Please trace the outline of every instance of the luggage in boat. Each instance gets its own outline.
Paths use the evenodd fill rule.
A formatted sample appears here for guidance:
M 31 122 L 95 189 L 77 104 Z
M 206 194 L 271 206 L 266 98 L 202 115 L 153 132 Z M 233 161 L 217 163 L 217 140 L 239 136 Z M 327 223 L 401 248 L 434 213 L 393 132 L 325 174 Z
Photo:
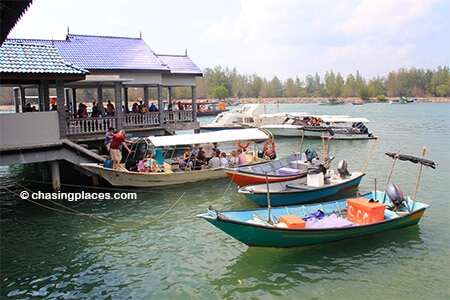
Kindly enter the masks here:
M 106 159 L 103 164 L 103 167 L 108 168 L 112 168 L 113 164 L 111 159 Z

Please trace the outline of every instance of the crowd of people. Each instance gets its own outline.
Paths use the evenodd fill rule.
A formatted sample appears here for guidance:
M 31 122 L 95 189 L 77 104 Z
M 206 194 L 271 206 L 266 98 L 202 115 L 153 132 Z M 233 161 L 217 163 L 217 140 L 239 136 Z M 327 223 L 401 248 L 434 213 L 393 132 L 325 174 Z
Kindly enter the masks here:
M 108 99 L 106 107 L 99 107 L 98 103 L 95 101 L 92 102 L 91 111 L 89 114 L 88 110 L 88 106 L 84 103 L 80 102 L 75 110 L 72 106 L 72 103 L 69 104 L 68 112 L 69 112 L 71 116 L 75 116 L 78 118 L 86 118 L 107 117 L 111 117 L 115 115 L 116 109 L 113 103 Z M 130 109 L 128 109 L 123 106 L 122 105 L 123 113 L 144 114 L 148 112 L 158 112 L 158 108 L 153 101 L 147 109 L 146 105 L 140 100 L 133 103 Z M 29 107 L 26 107 L 26 111 L 32 111 L 27 109 Z
M 116 109 L 114 105 L 111 100 L 107 100 L 107 103 L 106 107 L 100 107 L 96 101 L 92 101 L 91 112 L 88 111 L 88 107 L 85 103 L 81 102 L 74 108 L 71 101 L 68 106 L 69 107 L 65 107 L 66 112 L 72 117 L 80 118 L 111 117 L 115 115 Z M 143 101 L 139 99 L 134 102 L 130 108 L 122 106 L 123 113 L 126 114 L 132 113 L 135 114 L 144 114 L 148 112 L 158 112 L 158 108 L 153 101 L 148 108 Z M 183 105 L 180 101 L 176 102 L 172 101 L 164 106 L 164 110 L 168 110 L 170 111 L 177 110 L 181 111 L 186 109 L 184 103 Z M 39 111 L 34 104 L 33 107 L 31 103 L 27 103 L 23 109 L 23 112 L 28 112 Z M 50 105 L 51 110 L 57 110 L 56 100 L 52 101 Z
M 182 159 L 179 160 L 179 165 L 180 169 L 184 170 L 188 169 L 193 170 L 199 170 L 203 168 L 210 168 L 212 169 L 219 168 L 236 167 L 240 165 L 244 165 L 248 163 L 244 152 L 240 149 L 236 150 L 232 150 L 229 157 L 226 152 L 219 150 L 213 143 L 207 143 L 202 145 L 195 149 L 195 151 L 191 151 L 190 147 L 186 148 Z
M 180 170 L 191 170 L 214 169 L 220 168 L 235 167 L 248 164 L 245 153 L 242 149 L 232 150 L 229 155 L 225 152 L 218 149 L 217 145 L 210 143 L 206 143 L 197 147 L 193 150 L 189 147 L 186 148 L 182 158 L 179 158 L 178 162 Z M 132 142 L 125 138 L 125 132 L 123 129 L 115 133 L 114 127 L 109 127 L 105 135 L 104 144 L 105 150 L 109 155 L 112 162 L 112 168 L 116 170 L 121 170 L 122 152 L 122 148 L 126 149 L 129 154 L 131 151 L 129 146 Z M 163 169 L 164 160 L 161 148 L 158 154 L 156 148 L 153 153 L 148 155 L 136 162 L 136 170 L 140 172 L 152 172 L 158 169 Z M 156 155 L 160 155 L 159 163 Z

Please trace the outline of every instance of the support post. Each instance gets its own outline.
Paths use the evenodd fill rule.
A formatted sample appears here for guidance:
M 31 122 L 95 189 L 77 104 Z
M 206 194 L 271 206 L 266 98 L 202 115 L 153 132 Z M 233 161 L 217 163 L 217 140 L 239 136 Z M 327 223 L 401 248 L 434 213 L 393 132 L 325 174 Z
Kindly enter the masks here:
M 52 177 L 52 187 L 54 191 L 59 191 L 61 187 L 60 180 L 60 172 L 59 165 L 58 161 L 53 161 L 51 162 L 50 162 Z
M 98 108 L 102 116 L 104 116 L 105 110 L 103 104 L 104 99 L 103 98 L 103 90 L 102 86 L 98 86 L 97 89 L 97 94 L 98 102 L 97 100 Z
M 56 83 L 57 104 L 58 120 L 60 136 L 61 140 L 67 138 L 67 122 L 65 106 L 64 87 L 64 82 L 61 80 L 57 80 Z
M 165 123 L 164 116 L 164 106 L 162 96 L 162 85 L 158 83 L 157 88 L 158 105 L 159 121 L 160 119 L 159 124 L 160 126 Z
M 191 121 L 196 121 L 197 119 L 197 112 L 196 95 L 196 88 L 195 86 L 191 86 L 192 102 L 192 109 L 193 111 L 192 116 L 193 120 Z
M 128 96 L 128 88 L 126 87 L 123 88 L 124 94 L 124 113 L 130 113 L 129 107 Z
M 121 82 L 114 82 L 114 98 L 115 110 L 116 126 L 116 130 L 124 129 L 123 128 L 123 120 L 122 99 L 122 86 Z
M 72 117 L 74 113 L 73 101 L 70 96 L 71 96 L 69 87 L 64 89 L 65 95 L 65 102 L 67 107 L 68 115 L 69 113 L 69 118 L 73 118 Z
M 20 90 L 21 101 L 22 107 L 23 112 L 25 108 L 27 103 L 26 102 L 26 91 L 25 87 L 22 87 L 21 85 Z
M 149 105 L 148 105 L 149 103 L 149 95 L 148 86 L 144 86 L 143 88 L 144 96 L 144 104 L 148 111 Z
M 42 106 L 40 107 L 39 111 L 50 111 L 50 101 L 49 84 L 48 80 L 42 80 L 40 86 L 40 102 Z
M 73 108 L 73 112 L 74 118 L 77 118 L 78 116 L 78 107 L 76 99 L 76 88 L 72 88 L 72 94 Z
M 19 107 L 20 99 L 20 88 L 18 87 L 14 87 L 13 90 L 13 95 L 15 110 L 16 113 L 19 113 L 20 111 L 20 105 Z M 24 106 L 22 106 L 22 112 L 24 112 Z

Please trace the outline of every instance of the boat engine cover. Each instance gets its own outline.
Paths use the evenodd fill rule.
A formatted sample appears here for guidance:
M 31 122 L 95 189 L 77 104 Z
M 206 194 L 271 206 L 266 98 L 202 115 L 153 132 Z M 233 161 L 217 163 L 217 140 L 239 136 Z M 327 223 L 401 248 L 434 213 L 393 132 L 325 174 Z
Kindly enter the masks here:
M 313 149 L 309 148 L 305 150 L 305 154 L 307 159 L 307 161 L 312 162 L 313 159 L 317 157 L 317 152 Z
M 350 174 L 348 170 L 348 165 L 345 160 L 341 160 L 338 165 L 337 169 L 338 173 L 342 176 L 346 176 Z
M 261 148 L 257 153 L 258 158 L 262 158 L 260 159 L 264 158 L 264 152 Z
M 394 205 L 395 207 L 400 208 L 403 206 L 403 202 L 405 201 L 402 190 L 395 184 L 391 183 L 389 183 L 386 187 L 386 192 L 391 201 Z
M 321 164 L 319 165 L 309 166 L 307 169 L 307 174 L 319 174 L 321 173 L 326 174 L 327 171 L 325 167 Z

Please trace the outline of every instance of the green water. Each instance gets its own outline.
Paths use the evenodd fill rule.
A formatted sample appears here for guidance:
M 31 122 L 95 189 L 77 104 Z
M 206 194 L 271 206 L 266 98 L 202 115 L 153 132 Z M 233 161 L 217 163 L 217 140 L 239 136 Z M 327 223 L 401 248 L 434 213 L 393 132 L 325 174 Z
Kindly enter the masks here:
M 430 205 L 419 225 L 399 230 L 351 240 L 293 249 L 250 248 L 226 235 L 194 215 L 204 212 L 209 203 L 218 210 L 255 207 L 252 203 L 236 192 L 236 186 L 227 179 L 223 179 L 176 187 L 138 190 L 138 200 L 124 200 L 59 202 L 80 212 L 103 218 L 103 222 L 91 217 L 61 213 L 20 199 L 16 194 L 24 189 L 23 185 L 35 191 L 48 189 L 48 185 L 31 181 L 40 179 L 33 166 L 17 166 L 0 169 L 2 183 L 1 198 L 1 299 L 54 298 L 81 299 L 382 299 L 450 299 L 449 221 L 450 123 L 450 104 L 415 103 L 404 105 L 379 104 L 330 106 L 285 104 L 279 106 L 279 111 L 305 111 L 311 113 L 346 114 L 370 119 L 369 130 L 379 136 L 360 188 L 363 192 L 373 189 L 376 177 L 379 190 L 383 188 L 393 162 L 383 152 L 398 152 L 420 156 L 422 147 L 427 146 L 426 157 L 438 163 L 436 170 L 423 167 L 417 199 Z M 374 141 L 337 141 L 331 143 L 330 153 L 336 157 L 332 168 L 343 158 L 348 162 L 349 170 L 362 171 Z M 404 162 L 398 162 L 391 181 L 396 183 L 410 196 L 414 191 L 420 166 Z M 96 189 L 88 187 L 77 176 L 63 179 L 63 183 L 82 184 L 82 188 L 63 185 L 63 191 L 111 192 L 111 188 Z M 280 156 L 291 152 L 301 144 L 296 139 L 277 139 L 277 152 Z M 319 151 L 322 147 L 321 141 L 306 141 L 302 148 L 312 147 Z M 41 203 L 56 209 L 63 209 L 42 199 Z M 275 112 L 278 106 L 268 105 L 268 112 Z

